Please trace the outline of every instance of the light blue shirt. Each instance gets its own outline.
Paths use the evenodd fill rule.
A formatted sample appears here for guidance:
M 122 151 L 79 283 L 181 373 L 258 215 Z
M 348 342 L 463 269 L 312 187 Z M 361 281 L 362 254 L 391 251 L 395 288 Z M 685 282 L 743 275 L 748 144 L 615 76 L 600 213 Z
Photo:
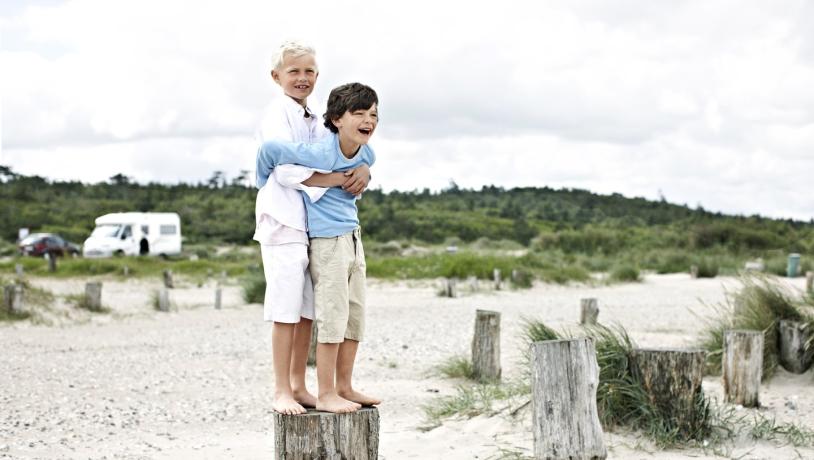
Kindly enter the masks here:
M 362 145 L 354 157 L 348 159 L 340 152 L 338 134 L 333 134 L 316 143 L 293 143 L 273 140 L 263 143 L 258 150 L 256 164 L 256 182 L 258 188 L 262 187 L 275 167 L 281 164 L 297 164 L 311 168 L 334 171 L 346 171 L 357 167 L 364 163 L 371 167 L 375 161 L 375 152 L 367 145 Z M 331 187 L 317 202 L 313 202 L 303 193 L 303 197 L 307 212 L 308 233 L 310 237 L 333 237 L 352 232 L 359 224 L 356 197 L 339 187 Z

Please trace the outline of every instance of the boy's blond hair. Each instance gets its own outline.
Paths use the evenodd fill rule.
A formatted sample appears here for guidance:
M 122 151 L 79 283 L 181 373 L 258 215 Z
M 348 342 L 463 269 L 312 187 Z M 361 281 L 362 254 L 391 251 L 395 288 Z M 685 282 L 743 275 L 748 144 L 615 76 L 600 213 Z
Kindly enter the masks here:
M 296 40 L 286 40 L 273 52 L 271 62 L 273 70 L 280 70 L 283 64 L 284 59 L 286 54 L 296 57 L 304 56 L 309 54 L 316 57 L 315 49 L 311 46 L 303 42 Z

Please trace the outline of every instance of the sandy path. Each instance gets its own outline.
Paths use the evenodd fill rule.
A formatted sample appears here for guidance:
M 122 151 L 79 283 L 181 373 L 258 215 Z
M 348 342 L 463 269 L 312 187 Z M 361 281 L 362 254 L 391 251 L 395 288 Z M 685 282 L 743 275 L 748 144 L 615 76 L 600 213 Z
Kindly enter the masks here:
M 0 326 L 0 458 L 155 458 L 268 459 L 272 454 L 270 327 L 262 322 L 259 305 L 242 305 L 237 286 L 226 286 L 224 310 L 216 311 L 211 307 L 212 286 L 185 286 L 172 292 L 179 311 L 167 314 L 154 313 L 149 305 L 150 293 L 158 284 L 106 280 L 103 300 L 115 313 L 84 318 L 85 324 L 50 327 L 22 324 Z M 368 339 L 360 348 L 356 376 L 359 388 L 384 398 L 380 452 L 383 459 L 449 459 L 498 458 L 502 448 L 527 453 L 532 446 L 527 413 L 517 421 L 499 417 L 449 421 L 429 432 L 417 431 L 423 420 L 419 407 L 439 394 L 452 394 L 456 382 L 438 377 L 430 368 L 448 356 L 468 353 L 476 308 L 496 309 L 504 314 L 502 342 L 504 374 L 516 375 L 521 317 L 538 316 L 554 327 L 572 326 L 578 318 L 580 297 L 600 298 L 600 320 L 621 322 L 641 345 L 685 345 L 692 342 L 700 322 L 688 309 L 704 314 L 702 303 L 712 304 L 724 300 L 723 285 L 735 286 L 734 279 L 690 280 L 686 275 L 650 276 L 644 283 L 594 288 L 541 285 L 526 291 L 469 294 L 457 299 L 438 298 L 432 283 L 369 283 Z M 814 426 L 814 375 L 792 376 L 781 371 L 762 391 L 762 401 L 777 418 Z M 608 434 L 611 458 L 715 458 L 712 454 L 696 450 L 651 453 L 640 448 L 634 435 Z M 814 458 L 814 450 L 761 444 L 740 446 L 729 454 L 746 458 Z M 36 284 L 60 294 L 81 292 L 82 280 L 35 280 Z M 721 394 L 718 379 L 707 379 L 705 387 L 710 394 Z

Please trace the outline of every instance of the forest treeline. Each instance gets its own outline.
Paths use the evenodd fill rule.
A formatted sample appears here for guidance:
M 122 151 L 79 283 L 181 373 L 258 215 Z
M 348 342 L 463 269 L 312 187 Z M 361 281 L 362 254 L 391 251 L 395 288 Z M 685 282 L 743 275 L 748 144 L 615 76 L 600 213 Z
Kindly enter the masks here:
M 602 195 L 578 189 L 483 187 L 479 190 L 461 189 L 453 183 L 443 191 L 384 192 L 375 189 L 367 191 L 359 202 L 360 217 L 366 237 L 375 241 L 406 240 L 433 243 L 458 240 L 468 242 L 480 239 L 509 240 L 543 249 L 558 249 L 566 253 L 611 254 L 629 249 L 667 248 L 701 250 L 715 248 L 738 253 L 772 250 L 814 253 L 814 221 L 777 220 L 756 216 L 733 216 L 666 202 L 624 197 L 620 194 Z M 92 230 L 95 218 L 106 213 L 135 211 L 176 212 L 180 214 L 185 243 L 249 243 L 254 229 L 254 203 L 256 189 L 246 186 L 246 173 L 229 180 L 220 172 L 197 184 L 136 183 L 121 174 L 111 177 L 109 181 L 91 184 L 74 181 L 52 181 L 40 177 L 17 174 L 8 167 L 0 166 L 0 236 L 7 242 L 14 242 L 19 228 L 26 227 L 32 231 L 51 231 L 60 233 L 69 240 L 81 243 Z

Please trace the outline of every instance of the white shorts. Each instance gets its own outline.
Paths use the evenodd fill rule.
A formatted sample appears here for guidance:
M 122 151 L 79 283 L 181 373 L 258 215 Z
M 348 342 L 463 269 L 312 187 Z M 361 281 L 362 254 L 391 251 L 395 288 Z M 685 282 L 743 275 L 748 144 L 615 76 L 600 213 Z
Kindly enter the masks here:
M 264 320 L 285 323 L 299 323 L 301 316 L 312 321 L 314 317 L 314 293 L 312 281 L 308 268 L 308 260 L 307 245 L 299 243 L 291 243 L 278 245 L 261 245 L 261 251 L 266 282 L 266 287 L 264 303 Z

